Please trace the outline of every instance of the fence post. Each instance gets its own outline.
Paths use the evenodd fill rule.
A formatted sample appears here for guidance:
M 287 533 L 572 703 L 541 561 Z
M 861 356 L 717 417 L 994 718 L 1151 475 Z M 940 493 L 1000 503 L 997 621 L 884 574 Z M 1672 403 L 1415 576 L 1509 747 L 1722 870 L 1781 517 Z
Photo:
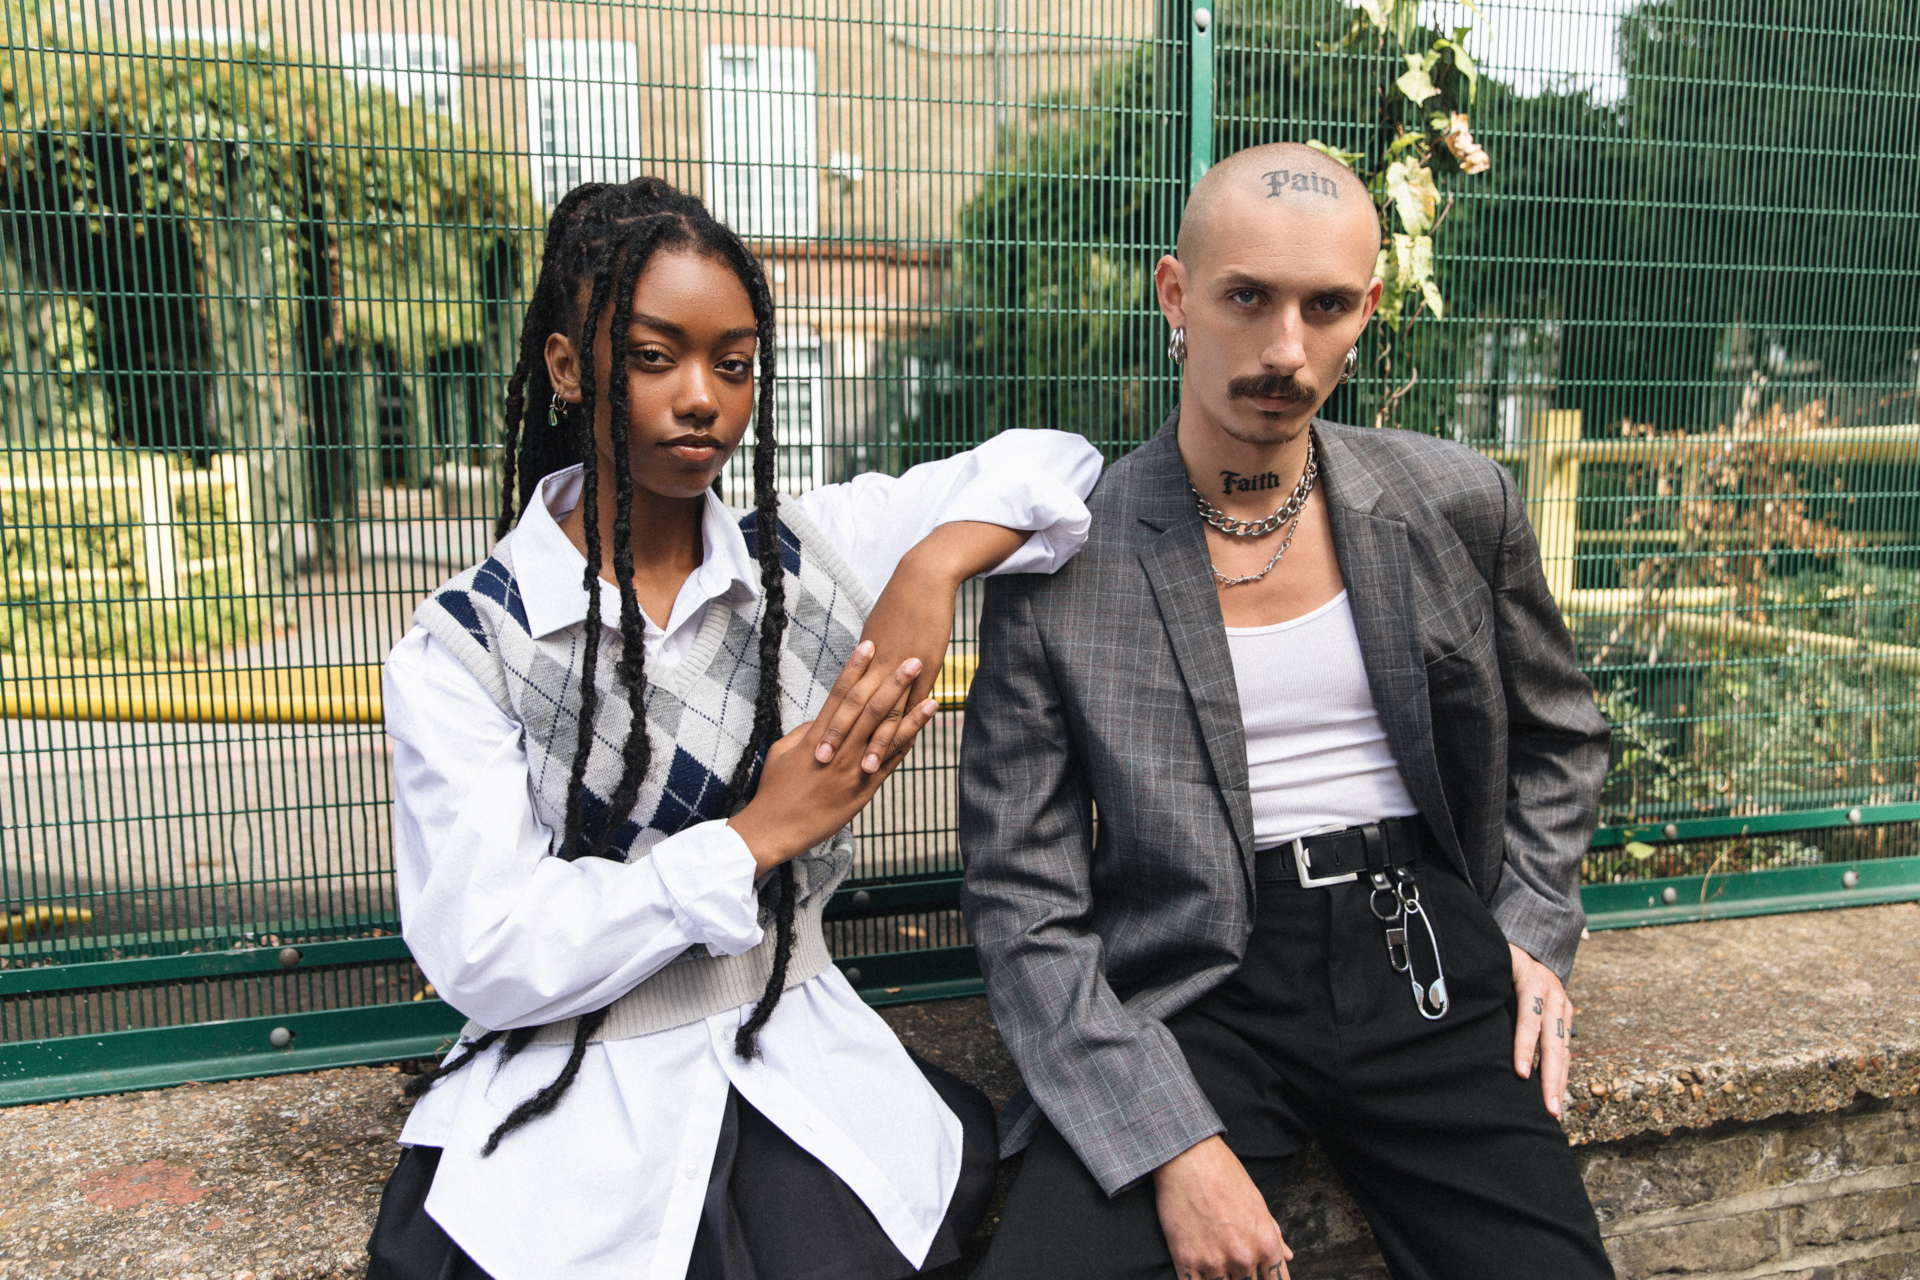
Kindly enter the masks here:
M 1200 181 L 1213 163 L 1214 82 L 1213 13 L 1206 3 L 1194 5 L 1191 15 L 1188 47 L 1190 52 L 1189 109 L 1189 189 Z
M 1529 446 L 1526 457 L 1525 496 L 1529 519 L 1537 537 L 1544 574 L 1552 596 L 1565 608 L 1575 585 L 1575 566 L 1579 464 L 1571 448 L 1581 438 L 1582 412 L 1577 409 L 1549 411 L 1533 415 L 1529 425 Z

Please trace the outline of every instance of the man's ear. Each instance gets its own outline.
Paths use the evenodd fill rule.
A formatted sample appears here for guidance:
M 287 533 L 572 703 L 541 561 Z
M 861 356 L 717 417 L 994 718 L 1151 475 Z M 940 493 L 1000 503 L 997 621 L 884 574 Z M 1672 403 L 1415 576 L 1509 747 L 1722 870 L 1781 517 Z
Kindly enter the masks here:
M 1155 268 L 1156 295 L 1161 311 L 1172 328 L 1182 328 L 1185 324 L 1185 307 L 1188 279 L 1186 268 L 1175 256 L 1168 254 L 1160 259 Z
M 550 384 L 560 399 L 567 403 L 577 403 L 581 395 L 581 363 L 577 352 L 569 337 L 555 333 L 548 336 L 543 352 L 549 376 Z
M 1380 278 L 1374 277 L 1371 282 L 1363 301 L 1363 319 L 1371 319 L 1377 309 L 1383 294 L 1384 284 Z

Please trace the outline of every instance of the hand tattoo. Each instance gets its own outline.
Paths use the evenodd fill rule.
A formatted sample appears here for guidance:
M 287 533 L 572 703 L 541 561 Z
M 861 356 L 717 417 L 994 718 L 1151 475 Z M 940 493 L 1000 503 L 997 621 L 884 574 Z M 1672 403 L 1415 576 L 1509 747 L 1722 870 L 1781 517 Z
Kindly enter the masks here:
M 1544 1011 L 1544 1000 L 1540 997 L 1536 996 L 1532 998 L 1532 1013 L 1537 1016 L 1542 1015 Z
M 1555 1034 L 1556 1038 L 1564 1038 L 1565 1033 L 1564 1026 L 1564 1019 L 1560 1018 L 1556 1018 L 1555 1023 Z

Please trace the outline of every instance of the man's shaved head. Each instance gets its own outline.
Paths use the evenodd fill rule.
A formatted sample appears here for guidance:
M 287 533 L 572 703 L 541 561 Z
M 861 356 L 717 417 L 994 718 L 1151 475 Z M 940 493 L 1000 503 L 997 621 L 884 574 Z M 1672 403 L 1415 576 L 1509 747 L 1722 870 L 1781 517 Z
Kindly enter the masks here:
M 1233 154 L 1203 176 L 1188 198 L 1176 255 L 1163 256 L 1155 270 L 1157 299 L 1174 335 L 1169 355 L 1182 362 L 1181 429 L 1183 457 L 1191 445 L 1237 473 L 1277 448 L 1302 448 L 1310 420 L 1358 358 L 1357 345 L 1379 301 L 1383 284 L 1376 276 L 1381 227 L 1369 192 L 1353 171 L 1310 146 L 1272 143 Z
M 1191 264 L 1204 255 L 1217 237 L 1219 226 L 1228 210 L 1256 215 L 1298 214 L 1313 218 L 1342 217 L 1366 228 L 1370 244 L 1378 245 L 1380 234 L 1378 215 L 1364 182 L 1344 164 L 1305 144 L 1286 142 L 1251 147 L 1231 155 L 1210 169 L 1189 193 L 1178 234 L 1177 251 L 1180 260 Z M 1224 219 L 1240 224 L 1240 217 Z

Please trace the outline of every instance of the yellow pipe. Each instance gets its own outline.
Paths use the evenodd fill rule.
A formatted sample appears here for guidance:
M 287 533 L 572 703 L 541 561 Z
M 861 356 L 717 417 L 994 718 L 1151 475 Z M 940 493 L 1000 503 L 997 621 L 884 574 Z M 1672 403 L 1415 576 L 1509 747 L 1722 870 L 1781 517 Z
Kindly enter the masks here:
M 1747 448 L 1762 448 L 1787 455 L 1833 461 L 1889 463 L 1920 460 L 1920 425 L 1832 428 L 1770 436 L 1733 436 L 1710 434 L 1644 438 L 1588 438 L 1569 441 L 1546 440 L 1518 446 L 1485 446 L 1479 451 L 1501 463 L 1520 463 L 1549 458 L 1562 458 L 1581 463 L 1642 463 L 1664 461 Z
M 30 658 L 0 657 L 0 718 L 139 722 L 268 724 L 380 724 L 383 720 L 379 664 L 362 664 L 285 668 L 216 668 L 47 662 Z M 932 694 L 946 710 L 961 707 L 979 659 L 973 654 L 948 654 Z

